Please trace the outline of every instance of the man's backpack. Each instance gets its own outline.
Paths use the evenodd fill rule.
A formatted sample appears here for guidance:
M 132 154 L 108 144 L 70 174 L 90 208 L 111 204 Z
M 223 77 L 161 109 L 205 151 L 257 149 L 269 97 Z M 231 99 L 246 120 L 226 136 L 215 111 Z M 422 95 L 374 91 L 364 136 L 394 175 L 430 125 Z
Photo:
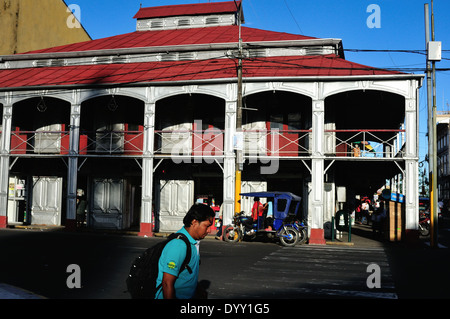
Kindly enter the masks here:
M 156 285 L 159 269 L 158 265 L 160 257 L 165 246 L 173 239 L 182 239 L 187 245 L 186 257 L 180 268 L 180 273 L 186 268 L 191 273 L 193 272 L 188 265 L 191 258 L 191 245 L 188 239 L 184 234 L 178 233 L 173 233 L 166 240 L 155 245 L 149 248 L 134 260 L 131 266 L 129 274 L 126 281 L 128 291 L 131 295 L 131 299 L 154 299 L 155 295 L 162 285 L 161 283 L 157 288 Z

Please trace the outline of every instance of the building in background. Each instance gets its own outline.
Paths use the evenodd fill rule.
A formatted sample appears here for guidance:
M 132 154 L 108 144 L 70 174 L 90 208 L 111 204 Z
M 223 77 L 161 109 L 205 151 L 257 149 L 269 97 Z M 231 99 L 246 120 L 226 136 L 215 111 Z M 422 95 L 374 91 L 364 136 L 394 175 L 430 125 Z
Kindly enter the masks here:
M 438 200 L 444 202 L 447 208 L 450 203 L 450 169 L 449 162 L 450 156 L 449 149 L 449 134 L 450 112 L 446 111 L 439 111 L 437 114 L 437 163 Z
M 90 40 L 91 39 L 89 35 L 76 18 L 63 0 L 0 0 L 0 28 L 1 32 L 0 43 L 0 55 L 6 55 L 15 54 L 57 46 Z
M 302 197 L 302 213 L 309 226 L 310 244 L 324 244 L 327 226 L 338 209 L 355 209 L 356 198 L 371 197 L 392 180 L 401 181 L 403 196 L 395 196 L 395 213 L 402 218 L 391 225 L 410 238 L 418 238 L 418 93 L 424 76 L 378 69 L 345 60 L 342 39 L 324 39 L 257 29 L 241 26 L 245 22 L 241 1 L 141 8 L 136 15 L 137 31 L 123 35 L 30 52 L 24 55 L 2 56 L 0 66 L 0 104 L 3 116 L 0 175 L 0 225 L 19 221 L 74 226 L 76 218 L 77 189 L 85 189 L 88 203 L 87 226 L 93 228 L 128 229 L 136 226 L 142 236 L 151 236 L 154 230 L 168 232 L 178 230 L 187 211 L 195 200 L 223 206 L 224 225 L 231 222 L 235 209 L 236 150 L 243 150 L 242 191 L 289 191 Z M 18 181 L 21 199 L 12 212 L 6 208 L 13 195 L 8 193 L 11 178 Z M 238 109 L 239 61 L 243 61 L 242 109 Z M 253 199 L 240 197 L 244 210 Z

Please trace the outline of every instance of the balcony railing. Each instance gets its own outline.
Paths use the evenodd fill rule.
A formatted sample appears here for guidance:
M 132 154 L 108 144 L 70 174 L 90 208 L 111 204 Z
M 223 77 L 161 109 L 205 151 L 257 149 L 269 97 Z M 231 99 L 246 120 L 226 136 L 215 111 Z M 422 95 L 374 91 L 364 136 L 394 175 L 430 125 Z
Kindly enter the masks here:
M 163 130 L 155 131 L 155 153 L 169 155 L 202 156 L 222 156 L 224 153 L 224 131 L 217 129 L 202 130 Z M 308 147 L 311 130 L 296 130 L 286 131 L 274 130 L 270 131 L 266 130 L 244 130 L 244 139 L 243 143 L 244 150 L 244 154 L 248 156 L 305 156 L 310 154 Z
M 11 132 L 11 141 L 10 154 L 59 154 L 64 155 L 69 153 L 70 137 L 70 133 L 67 131 L 46 131 L 42 130 L 38 131 L 20 131 L 19 130 Z
M 311 154 L 309 145 L 310 145 L 311 130 L 244 130 L 244 154 L 250 156 L 273 156 L 288 157 L 307 156 Z
M 80 134 L 79 147 L 79 154 L 83 155 L 90 154 L 104 154 L 127 155 L 141 155 L 143 152 L 143 131 L 98 131 L 94 132 L 83 132 Z M 65 155 L 69 154 L 70 148 L 70 131 L 13 131 L 11 134 L 11 148 L 10 153 L 15 155 L 34 154 L 42 154 Z
M 377 158 L 382 158 L 403 157 L 404 155 L 403 141 L 399 141 L 398 135 L 405 132 L 405 130 L 384 129 L 373 130 L 364 130 L 352 129 L 348 130 L 326 130 L 324 134 L 333 136 L 332 141 L 333 139 L 337 145 L 331 147 L 336 151 L 331 153 L 329 145 L 327 155 L 342 157 L 354 157 Z
M 138 131 L 128 130 L 98 130 L 94 132 L 83 131 L 81 136 L 86 136 L 87 142 L 84 147 L 80 145 L 80 153 L 91 154 L 127 155 L 143 155 L 143 145 L 144 133 L 142 127 Z
M 406 130 L 361 130 L 325 130 L 325 156 L 340 157 L 381 158 L 404 157 L 404 141 L 398 137 Z M 163 155 L 202 156 L 224 156 L 224 141 L 225 131 L 218 129 L 212 128 L 205 130 L 156 130 L 154 135 L 155 141 L 155 154 Z M 243 148 L 245 156 L 259 156 L 302 157 L 311 155 L 312 135 L 312 130 L 244 130 Z M 79 154 L 84 155 L 102 155 L 106 154 L 119 155 L 143 155 L 144 128 L 140 127 L 138 131 L 124 130 L 99 130 L 90 132 L 82 131 L 80 135 Z M 65 130 L 59 131 L 26 131 L 16 130 L 11 133 L 11 154 L 51 154 L 68 155 L 70 150 L 70 132 Z
M 223 156 L 224 152 L 224 132 L 225 131 L 213 128 L 206 130 L 159 130 L 155 131 L 155 154 L 194 156 Z

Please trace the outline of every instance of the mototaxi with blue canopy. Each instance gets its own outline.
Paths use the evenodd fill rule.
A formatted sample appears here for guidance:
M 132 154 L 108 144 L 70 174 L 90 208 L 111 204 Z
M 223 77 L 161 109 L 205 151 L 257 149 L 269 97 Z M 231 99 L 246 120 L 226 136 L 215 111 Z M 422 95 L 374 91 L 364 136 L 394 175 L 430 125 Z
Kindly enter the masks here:
M 274 230 L 280 229 L 283 225 L 285 221 L 288 216 L 297 216 L 301 201 L 301 197 L 289 192 L 269 192 L 265 191 L 263 192 L 256 192 L 242 193 L 239 195 L 246 197 L 273 198 L 273 226 Z M 258 229 L 263 228 L 263 225 L 258 225 Z

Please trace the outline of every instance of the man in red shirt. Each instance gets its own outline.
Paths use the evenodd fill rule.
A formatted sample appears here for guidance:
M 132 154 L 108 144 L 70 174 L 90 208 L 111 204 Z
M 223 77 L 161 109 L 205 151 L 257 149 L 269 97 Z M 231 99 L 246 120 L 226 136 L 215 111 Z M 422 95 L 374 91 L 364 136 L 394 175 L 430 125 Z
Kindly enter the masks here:
M 258 230 L 262 224 L 263 210 L 263 206 L 261 202 L 260 201 L 259 197 L 254 197 L 254 203 L 252 209 L 252 213 L 251 218 L 252 216 L 253 221 L 258 221 Z

